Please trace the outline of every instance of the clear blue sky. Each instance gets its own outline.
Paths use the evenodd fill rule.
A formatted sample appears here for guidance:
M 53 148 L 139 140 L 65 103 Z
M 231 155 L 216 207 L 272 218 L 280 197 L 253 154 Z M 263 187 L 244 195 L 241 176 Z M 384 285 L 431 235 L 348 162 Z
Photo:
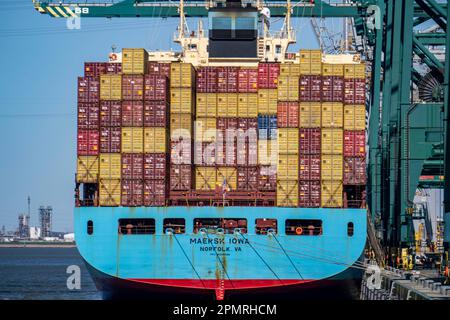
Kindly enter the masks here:
M 65 19 L 57 19 L 41 14 L 34 10 L 31 0 L 0 0 L 0 37 L 1 45 L 0 68 L 0 178 L 0 226 L 5 225 L 8 231 L 17 228 L 17 214 L 27 210 L 27 195 L 31 196 L 31 225 L 38 225 L 37 210 L 40 205 L 51 205 L 54 209 L 53 226 L 54 231 L 72 231 L 74 177 L 76 162 L 76 91 L 77 77 L 82 75 L 84 61 L 105 61 L 114 43 L 120 51 L 122 47 L 143 47 L 149 50 L 165 50 L 179 48 L 171 40 L 177 23 L 177 19 L 109 19 L 99 18 L 81 20 L 81 30 L 67 30 Z M 297 43 L 290 51 L 296 51 L 300 48 L 317 48 L 317 41 L 312 32 L 308 18 L 292 22 L 297 31 Z M 196 25 L 194 20 L 189 20 L 191 27 Z M 278 21 L 273 28 L 278 27 L 282 21 Z

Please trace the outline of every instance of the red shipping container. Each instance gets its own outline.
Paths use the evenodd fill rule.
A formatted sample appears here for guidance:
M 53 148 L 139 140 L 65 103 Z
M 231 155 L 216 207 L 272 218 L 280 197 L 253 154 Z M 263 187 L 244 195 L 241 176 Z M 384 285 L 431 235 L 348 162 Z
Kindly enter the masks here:
M 99 62 L 86 62 L 84 66 L 84 76 L 87 77 L 97 77 L 101 75 L 106 73 L 107 67 L 107 63 Z
M 274 191 L 276 190 L 277 178 L 277 171 L 275 165 L 274 167 L 270 166 L 260 166 L 259 169 L 258 183 L 258 187 L 259 191 Z
M 320 154 L 316 155 L 299 155 L 299 180 L 319 180 L 320 182 L 321 176 L 321 158 Z
M 108 74 L 120 74 L 122 71 L 122 64 L 120 63 L 107 63 L 105 73 Z
M 320 102 L 322 97 L 322 76 L 306 75 L 302 75 L 299 80 L 299 100 L 305 102 Z
M 164 179 L 159 179 L 157 180 L 144 180 L 144 185 L 143 206 L 164 206 L 166 198 L 166 187 Z
M 119 127 L 100 127 L 100 152 L 103 153 L 120 153 L 121 151 L 121 128 Z
M 217 92 L 222 93 L 233 93 L 238 92 L 238 74 L 239 68 L 237 67 L 218 67 L 217 70 Z
M 237 165 L 246 166 L 252 166 L 257 165 L 258 151 L 258 147 L 257 142 L 254 143 L 248 142 L 240 144 L 238 140 L 237 145 Z
M 365 96 L 365 90 L 366 88 L 364 79 L 345 79 L 344 82 L 344 103 L 347 104 L 365 104 L 366 97 Z
M 278 102 L 277 109 L 277 123 L 279 128 L 288 127 L 295 128 L 299 126 L 299 104 L 296 102 Z
M 322 76 L 322 101 L 325 102 L 333 102 L 333 76 Z M 300 94 L 302 97 L 302 91 L 300 88 Z M 305 101 L 307 100 L 302 100 Z
M 278 86 L 278 79 L 280 72 L 280 64 L 278 63 L 259 63 L 258 68 L 258 88 L 263 89 L 276 89 Z
M 192 182 L 192 165 L 184 165 L 170 164 L 170 191 L 187 191 L 191 190 Z
M 99 155 L 99 130 L 78 130 L 77 139 L 77 155 L 82 156 Z
M 143 179 L 143 166 L 144 168 L 143 159 L 143 154 L 133 153 L 122 153 L 121 161 L 122 163 L 122 170 L 121 175 L 122 179 Z
M 120 127 L 122 122 L 121 113 L 122 105 L 121 101 L 100 101 L 100 126 L 109 127 Z
M 143 122 L 145 127 L 166 127 L 167 123 L 167 110 L 168 112 L 167 102 L 163 101 L 144 101 L 144 115 Z
M 366 185 L 366 163 L 365 158 L 355 157 L 345 157 L 344 160 L 344 180 L 343 178 L 344 185 Z
M 237 190 L 240 191 L 257 191 L 258 189 L 258 167 L 256 166 L 240 166 L 237 170 Z
M 216 164 L 216 143 L 214 142 L 203 142 L 198 141 L 194 142 L 194 163 L 195 165 L 204 166 L 211 166 Z
M 309 208 L 320 207 L 321 199 L 321 188 L 320 181 L 315 181 L 299 180 L 299 207 L 304 207 Z
M 121 202 L 122 206 L 143 206 L 143 179 L 137 180 L 121 179 Z
M 237 146 L 236 141 L 231 141 L 227 143 L 224 143 L 216 142 L 216 164 L 222 166 L 236 166 L 237 162 Z
M 216 124 L 217 132 L 217 137 L 219 141 L 220 137 L 225 143 L 225 141 L 228 135 L 230 138 L 235 136 L 237 132 L 238 124 L 238 118 L 217 118 Z
M 202 93 L 213 93 L 217 92 L 218 73 L 218 69 L 215 67 L 201 67 L 197 70 L 196 77 L 196 91 Z
M 321 129 L 317 128 L 300 128 L 299 135 L 299 146 L 300 154 L 306 155 L 309 154 L 321 154 Z
M 170 140 L 170 158 L 171 164 L 181 165 L 183 164 L 187 165 L 191 165 L 192 161 L 193 144 L 191 139 Z
M 344 78 L 342 77 L 337 76 L 333 76 L 332 88 L 333 92 L 333 97 L 332 101 L 335 102 L 342 102 L 344 99 Z
M 78 103 L 78 129 L 92 129 L 99 130 L 99 103 L 95 102 L 96 103 Z
M 240 68 L 238 74 L 238 91 L 244 93 L 248 93 L 257 92 L 258 90 L 258 69 L 254 68 Z
M 141 75 L 123 75 L 122 78 L 122 99 L 125 100 L 143 100 L 144 96 L 144 77 Z
M 142 127 L 143 125 L 143 101 L 122 101 L 122 126 L 125 127 Z
M 78 103 L 99 102 L 99 97 L 100 85 L 99 78 L 97 77 L 79 77 L 78 80 Z
M 167 179 L 167 154 L 163 153 L 150 153 L 152 154 L 146 153 L 148 154 L 144 154 L 144 170 L 143 174 L 145 180 L 160 179 Z
M 168 101 L 168 77 L 161 75 L 145 75 L 144 79 L 145 83 L 144 90 L 144 99 L 150 101 L 156 100 L 163 101 Z
M 342 102 L 343 98 L 344 82 L 343 77 L 335 76 L 322 76 L 322 102 Z
M 344 157 L 365 157 L 366 153 L 365 149 L 366 145 L 366 136 L 365 131 L 347 131 L 347 129 L 344 133 Z
M 170 77 L 170 63 L 163 63 L 153 62 L 149 62 L 147 65 L 147 73 L 150 75 L 155 75 L 164 76 L 168 78 Z

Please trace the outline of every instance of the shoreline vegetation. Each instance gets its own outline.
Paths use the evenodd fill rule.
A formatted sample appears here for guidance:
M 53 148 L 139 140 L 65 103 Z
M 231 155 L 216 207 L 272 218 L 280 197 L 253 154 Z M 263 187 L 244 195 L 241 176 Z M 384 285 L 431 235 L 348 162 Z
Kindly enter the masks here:
M 29 242 L 26 241 L 22 242 L 0 242 L 0 248 L 72 248 L 76 247 L 76 246 L 75 242 Z

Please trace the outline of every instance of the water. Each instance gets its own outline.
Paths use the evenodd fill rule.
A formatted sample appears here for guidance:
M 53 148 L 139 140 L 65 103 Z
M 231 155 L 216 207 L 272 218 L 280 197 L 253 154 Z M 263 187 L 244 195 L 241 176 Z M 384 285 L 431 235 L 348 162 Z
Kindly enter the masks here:
M 97 300 L 101 299 L 101 295 L 97 290 L 76 248 L 0 248 L 0 300 L 16 300 L 20 299 L 41 300 Z M 76 265 L 80 267 L 81 271 L 81 290 L 69 290 L 67 287 L 67 278 L 71 275 L 66 273 L 66 268 L 71 265 Z

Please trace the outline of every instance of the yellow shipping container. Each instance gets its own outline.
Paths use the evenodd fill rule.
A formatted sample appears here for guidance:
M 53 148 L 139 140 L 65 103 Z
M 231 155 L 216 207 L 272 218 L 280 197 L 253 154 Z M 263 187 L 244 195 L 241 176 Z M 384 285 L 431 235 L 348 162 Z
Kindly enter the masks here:
M 323 64 L 322 65 L 322 75 L 325 76 L 333 76 L 333 66 L 334 65 L 325 63 Z
M 122 76 L 120 75 L 101 75 L 100 78 L 100 99 L 103 100 L 121 100 L 122 98 Z
M 299 159 L 297 154 L 279 154 L 278 156 L 277 177 L 278 179 L 283 180 L 298 180 L 299 178 Z
M 120 179 L 100 179 L 99 188 L 99 202 L 100 206 L 120 206 L 121 200 L 121 184 Z
M 216 171 L 215 167 L 209 167 L 197 166 L 195 172 L 196 170 L 196 190 L 200 190 L 207 191 L 215 190 L 216 184 L 217 182 Z
M 100 179 L 121 179 L 121 154 L 117 153 L 101 153 L 100 156 L 99 175 Z
M 300 50 L 300 74 L 303 75 L 320 75 L 322 72 L 322 52 L 319 50 Z
M 95 183 L 98 181 L 99 169 L 99 156 L 78 156 L 77 161 L 77 170 L 76 181 L 79 183 Z
M 141 48 L 129 49 L 131 48 L 124 48 L 122 52 L 122 74 L 142 74 L 146 73 L 147 64 L 148 60 L 148 54 L 146 50 Z
M 122 127 L 122 132 L 121 143 L 122 149 L 120 150 L 124 153 L 143 153 L 143 148 L 144 144 L 143 139 L 143 128 L 137 127 Z
M 220 117 L 237 117 L 238 115 L 238 94 L 234 93 L 219 93 L 217 96 L 217 116 Z
M 338 76 L 342 77 L 344 74 L 344 65 L 342 64 L 335 64 L 331 65 L 333 66 L 333 74 L 331 75 L 335 76 Z
M 297 77 L 285 76 L 284 77 L 280 76 L 278 80 L 278 100 L 281 101 L 298 101 L 299 97 L 299 78 Z
M 166 128 L 162 127 L 145 127 L 144 130 L 144 153 L 164 153 L 167 151 L 166 147 L 167 141 L 166 132 Z
M 298 207 L 298 181 L 288 180 L 278 180 L 277 183 L 276 202 L 278 207 Z
M 355 78 L 360 79 L 365 79 L 366 77 L 366 66 L 363 62 L 362 64 L 359 64 L 355 65 L 354 72 L 355 72 L 354 74 Z
M 276 166 L 278 163 L 278 144 L 276 140 L 258 140 L 258 164 L 263 165 L 272 165 Z
M 175 113 L 170 115 L 170 131 L 171 139 L 177 139 L 181 137 L 188 139 L 192 139 L 192 133 L 193 127 L 192 114 Z
M 246 118 L 257 117 L 258 115 L 258 95 L 255 93 L 239 93 L 238 96 L 238 109 L 237 116 Z
M 258 92 L 258 112 L 259 114 L 268 115 L 273 115 L 277 114 L 277 107 L 278 93 L 277 89 L 259 89 Z
M 321 179 L 326 180 L 342 180 L 343 178 L 343 159 L 342 155 L 322 155 L 321 158 Z
M 321 153 L 324 154 L 343 154 L 343 129 L 339 128 L 322 128 L 322 132 L 321 137 L 322 140 L 321 145 L 322 146 Z
M 321 184 L 321 207 L 339 208 L 343 207 L 343 189 L 342 180 L 324 180 Z
M 366 126 L 366 110 L 365 105 L 345 105 L 344 108 L 344 130 L 365 130 Z
M 226 182 L 227 187 L 231 190 L 236 190 L 237 188 L 237 172 L 236 168 L 228 167 L 217 167 L 216 175 L 217 177 L 217 185 L 222 186 L 224 179 Z
M 216 118 L 210 117 L 200 117 L 202 118 L 197 118 L 195 121 L 195 141 L 211 142 L 216 140 Z
M 322 103 L 322 127 L 337 127 L 339 128 L 343 126 L 343 105 L 342 103 L 334 102 L 328 102 L 326 103 Z
M 199 117 L 216 117 L 217 115 L 217 94 L 215 93 L 197 93 L 196 96 L 196 116 Z
M 194 83 L 195 72 L 193 67 L 191 63 L 171 62 L 170 79 L 170 86 L 173 88 L 178 87 L 189 88 L 193 87 Z
M 286 76 L 295 77 L 299 77 L 300 73 L 300 64 L 289 63 L 285 63 L 280 65 L 280 76 Z
M 356 64 L 346 64 L 344 67 L 344 78 L 346 79 L 350 79 L 355 78 L 355 68 Z
M 300 125 L 301 128 L 320 128 L 321 126 L 321 105 L 320 103 L 316 103 L 302 102 L 299 107 L 300 107 L 299 115 Z
M 299 150 L 299 132 L 298 128 L 278 128 L 278 153 L 281 154 L 298 154 Z
M 170 113 L 193 113 L 193 94 L 191 88 L 171 88 Z

